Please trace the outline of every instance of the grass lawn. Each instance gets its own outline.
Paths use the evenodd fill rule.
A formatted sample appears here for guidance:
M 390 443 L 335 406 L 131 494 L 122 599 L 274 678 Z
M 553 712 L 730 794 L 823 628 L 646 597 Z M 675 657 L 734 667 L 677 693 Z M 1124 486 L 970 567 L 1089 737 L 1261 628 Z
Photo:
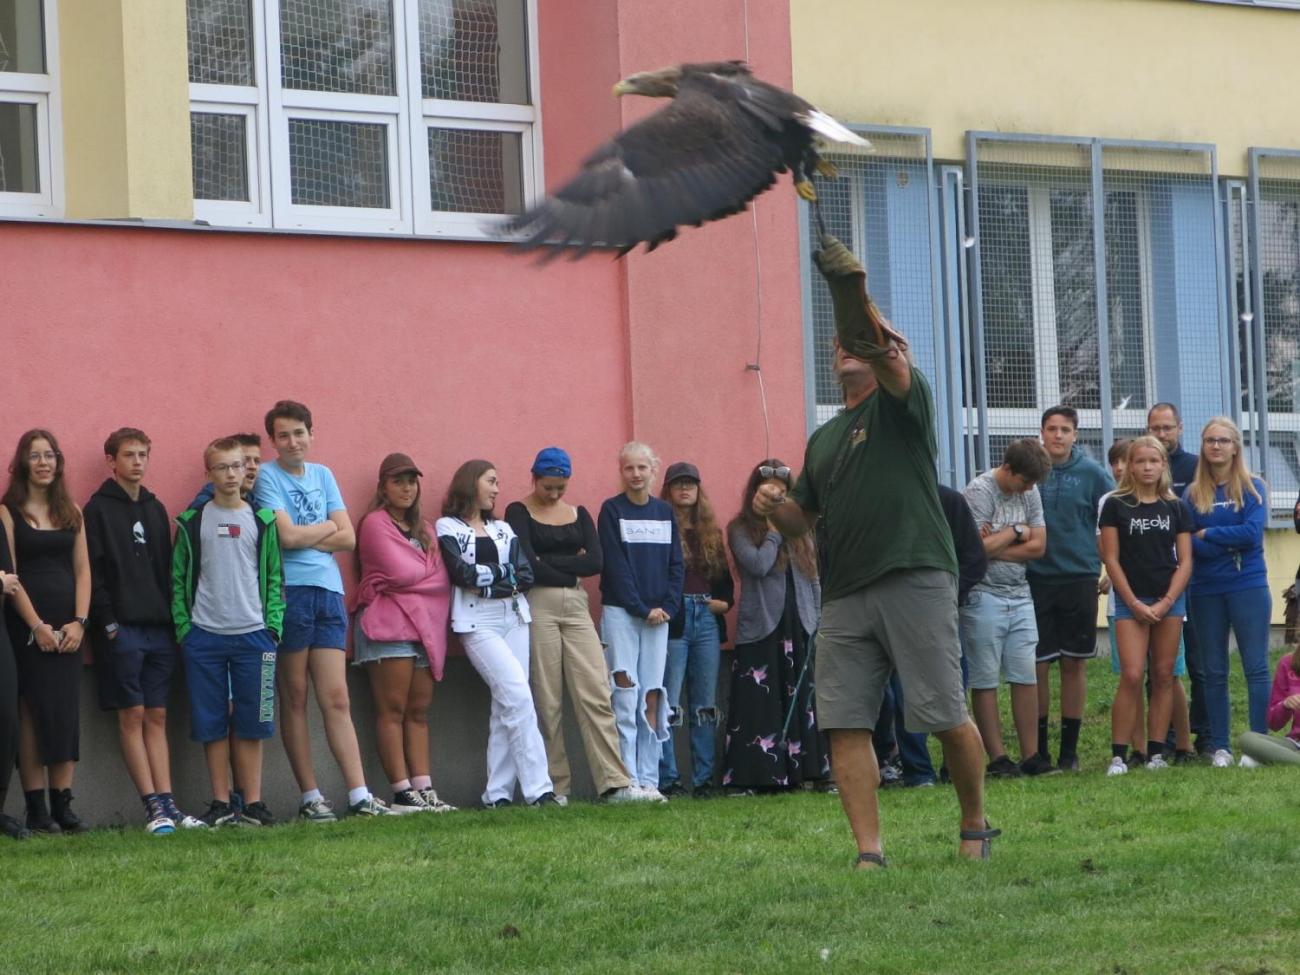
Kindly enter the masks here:
M 989 816 L 1005 832 L 987 865 L 957 861 L 955 801 L 950 787 L 882 793 L 889 870 L 853 872 L 853 845 L 835 797 L 816 794 L 633 806 L 501 811 L 151 837 L 138 830 L 0 844 L 0 972 L 226 972 L 487 972 L 896 973 L 1073 972 L 1140 975 L 1179 972 L 1252 975 L 1300 973 L 1300 921 L 1294 901 L 1300 858 L 1296 829 L 1300 778 L 1293 769 L 1178 768 L 1108 780 L 1101 773 L 1108 755 L 1107 704 L 1113 683 L 1106 660 L 1092 665 L 1081 774 L 989 784 Z M 1238 667 L 1233 715 L 1245 715 Z

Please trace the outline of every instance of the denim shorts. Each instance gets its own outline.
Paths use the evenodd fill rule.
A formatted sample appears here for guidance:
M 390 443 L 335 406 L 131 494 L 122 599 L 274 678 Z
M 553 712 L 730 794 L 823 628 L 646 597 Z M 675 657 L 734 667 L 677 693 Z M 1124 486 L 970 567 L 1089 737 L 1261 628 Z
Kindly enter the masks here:
M 1117 598 L 1115 602 L 1115 620 L 1130 620 L 1134 619 L 1131 609 L 1123 599 Z M 1184 591 L 1166 614 L 1166 618 L 1171 617 L 1186 617 L 1186 595 Z M 1149 606 L 1159 601 L 1160 597 L 1138 597 L 1141 602 Z
M 421 643 L 412 641 L 372 641 L 366 635 L 362 626 L 363 611 L 357 614 L 353 628 L 354 644 L 353 664 L 359 665 L 377 662 L 386 659 L 412 658 L 416 667 L 429 668 L 428 655 Z
M 977 589 L 969 593 L 966 604 L 959 608 L 960 625 L 969 668 L 968 686 L 978 690 L 996 689 L 1001 681 L 1021 685 L 1036 685 L 1036 651 L 1038 636 L 1034 605 L 1030 595 L 1014 596 Z
M 285 586 L 286 603 L 280 652 L 294 652 L 310 648 L 335 648 L 342 649 L 346 646 L 348 619 L 342 594 L 316 586 Z

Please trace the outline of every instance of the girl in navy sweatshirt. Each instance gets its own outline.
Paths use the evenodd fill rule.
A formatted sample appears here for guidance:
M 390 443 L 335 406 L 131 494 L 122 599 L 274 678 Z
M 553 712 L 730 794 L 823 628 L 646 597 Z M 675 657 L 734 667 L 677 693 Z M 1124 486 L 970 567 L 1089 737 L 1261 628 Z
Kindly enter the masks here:
M 684 579 L 681 545 L 673 507 L 650 493 L 660 460 L 644 443 L 632 442 L 623 446 L 618 459 L 624 491 L 603 503 L 597 522 L 604 561 L 600 585 L 603 603 L 602 630 L 611 678 L 612 696 L 622 759 L 632 781 L 629 798 L 656 801 L 665 800 L 657 786 L 662 742 L 669 739 L 667 698 L 664 683 L 669 621 L 680 611 Z
M 1247 683 L 1250 731 L 1265 733 L 1269 692 L 1268 649 L 1271 600 L 1263 548 L 1263 534 L 1268 515 L 1266 488 L 1262 480 L 1252 477 L 1245 465 L 1240 429 L 1227 417 L 1215 417 L 1203 428 L 1197 472 L 1185 495 L 1192 518 L 1194 567 L 1190 588 L 1190 616 L 1197 633 L 1198 650 L 1205 679 L 1206 702 L 1214 767 L 1226 767 L 1232 764 L 1229 733 L 1230 708 L 1227 684 L 1229 628 L 1235 634 Z

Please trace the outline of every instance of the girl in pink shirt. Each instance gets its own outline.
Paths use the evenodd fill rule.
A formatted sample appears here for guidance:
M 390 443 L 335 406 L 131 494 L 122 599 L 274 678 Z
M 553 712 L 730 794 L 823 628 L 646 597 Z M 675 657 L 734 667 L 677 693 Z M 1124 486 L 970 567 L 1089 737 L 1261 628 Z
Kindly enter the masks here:
M 376 709 L 376 736 L 382 764 L 393 789 L 392 812 L 449 811 L 455 808 L 439 799 L 432 786 L 428 718 L 435 682 L 443 677 L 450 606 L 450 580 L 429 522 L 420 515 L 420 471 L 406 454 L 389 454 L 381 464 L 376 493 L 357 528 L 357 552 L 361 575 L 355 602 L 354 663 L 364 666 L 369 676 Z
M 1272 731 L 1280 731 L 1290 722 L 1290 729 L 1284 738 L 1252 732 L 1243 733 L 1237 740 L 1238 748 L 1244 757 L 1241 764 L 1287 764 L 1300 765 L 1300 651 L 1284 655 L 1278 662 L 1266 715 L 1268 728 Z

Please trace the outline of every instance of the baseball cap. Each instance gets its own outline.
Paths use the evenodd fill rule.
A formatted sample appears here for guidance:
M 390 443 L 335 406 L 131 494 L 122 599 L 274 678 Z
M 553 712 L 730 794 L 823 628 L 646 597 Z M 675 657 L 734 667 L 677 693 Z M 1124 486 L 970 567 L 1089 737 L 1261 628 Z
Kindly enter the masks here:
M 693 464 L 686 462 L 676 462 L 668 467 L 664 479 L 664 484 L 670 484 L 677 480 L 684 479 L 689 479 L 699 483 L 701 478 L 698 468 Z
M 418 476 L 423 476 L 422 471 L 417 467 L 409 456 L 403 453 L 389 453 L 380 464 L 379 476 L 381 480 L 407 473 L 412 473 Z
M 570 477 L 572 473 L 572 462 L 567 452 L 558 446 L 550 446 L 542 449 L 537 455 L 531 469 L 532 474 L 539 477 Z

